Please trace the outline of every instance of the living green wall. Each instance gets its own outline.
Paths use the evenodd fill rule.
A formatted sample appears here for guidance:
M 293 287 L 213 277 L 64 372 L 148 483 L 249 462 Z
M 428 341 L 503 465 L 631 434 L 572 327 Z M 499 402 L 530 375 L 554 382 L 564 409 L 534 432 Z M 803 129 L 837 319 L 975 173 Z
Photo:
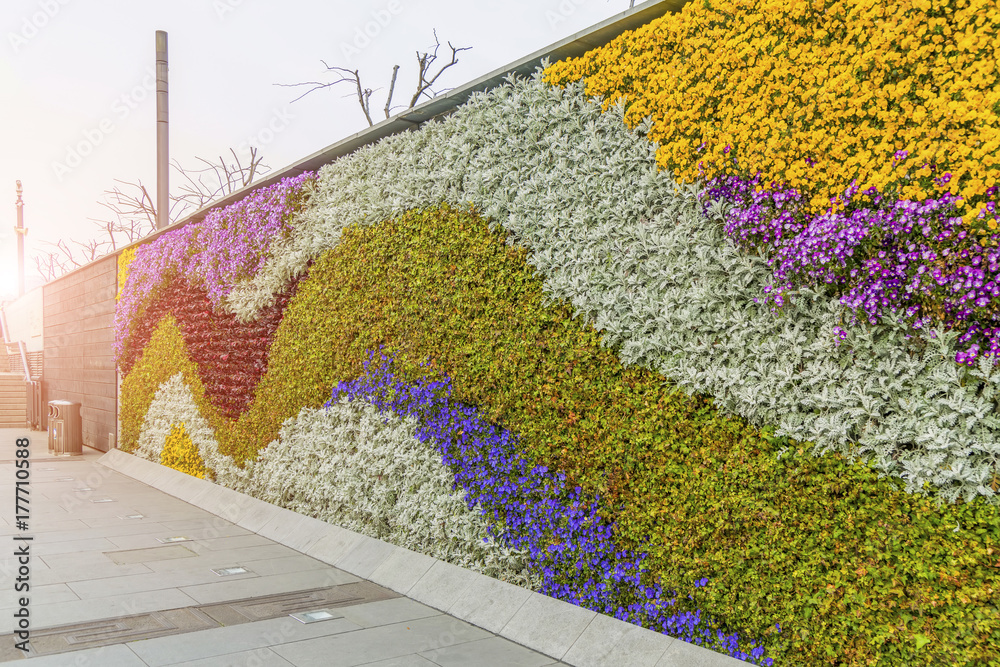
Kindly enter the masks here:
M 768 295 L 780 267 L 769 260 L 783 248 L 733 242 L 739 224 L 795 223 L 825 243 L 837 239 L 840 227 L 824 235 L 807 208 L 773 208 L 788 191 L 752 180 L 740 170 L 694 178 L 697 162 L 672 162 L 688 144 L 652 145 L 665 132 L 656 89 L 677 63 L 641 45 L 666 33 L 699 59 L 712 51 L 697 27 L 741 39 L 734 29 L 759 13 L 748 3 L 692 3 L 674 25 L 667 18 L 546 75 L 556 88 L 535 76 L 474 97 L 446 120 L 371 145 L 213 222 L 214 235 L 266 216 L 273 233 L 253 245 L 253 262 L 216 279 L 188 270 L 189 284 L 176 288 L 177 270 L 229 252 L 197 229 L 136 252 L 137 278 L 123 290 L 121 352 L 133 361 L 123 387 L 123 444 L 161 437 L 142 424 L 157 391 L 187 386 L 210 431 L 192 435 L 209 474 L 250 475 L 276 444 L 286 453 L 315 423 L 338 386 L 368 377 L 367 359 L 379 350 L 393 355 L 400 382 L 446 382 L 452 397 L 516 439 L 523 462 L 565 477 L 564 497 L 596 510 L 618 549 L 642 558 L 641 585 L 677 591 L 676 612 L 702 612 L 700 623 L 670 631 L 760 664 L 999 664 L 997 457 L 997 374 L 989 354 L 968 358 L 968 343 L 933 293 L 921 302 L 932 317 L 917 330 L 906 306 L 859 318 L 843 299 L 852 286 L 797 277 L 778 308 Z M 899 221 L 911 191 L 886 189 L 835 213 L 845 225 L 863 218 L 876 232 Z M 627 591 L 604 611 L 639 619 L 643 601 Z M 948 202 L 919 213 L 939 233 L 955 215 Z M 739 165 L 770 168 L 783 154 L 743 149 Z M 253 373 L 236 374 L 227 347 L 254 349 Z M 857 262 L 871 260 L 887 237 L 874 234 L 857 244 Z M 833 183 L 795 181 L 804 203 Z M 829 174 L 865 168 L 830 154 Z M 931 44 L 942 8 L 935 6 L 922 20 Z M 699 125 L 706 139 L 738 127 L 736 115 L 724 126 Z M 709 84 L 687 80 L 693 100 Z M 609 95 L 603 107 L 588 100 L 588 91 Z M 777 23 L 795 25 L 797 4 Z M 659 114 L 630 130 L 644 110 Z M 828 2 L 830 22 L 844 8 Z M 542 535 L 543 547 L 563 546 Z M 609 104 L 620 91 L 626 104 Z

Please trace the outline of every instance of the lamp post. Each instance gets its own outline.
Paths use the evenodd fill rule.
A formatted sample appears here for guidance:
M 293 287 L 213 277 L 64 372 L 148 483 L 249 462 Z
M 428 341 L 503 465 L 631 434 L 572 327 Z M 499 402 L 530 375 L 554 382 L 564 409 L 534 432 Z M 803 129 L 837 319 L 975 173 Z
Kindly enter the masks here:
M 168 71 L 167 32 L 159 30 L 155 32 L 156 52 L 156 106 L 157 150 L 157 206 L 156 225 L 157 229 L 162 229 L 169 225 L 169 186 L 168 123 Z
M 17 215 L 17 225 L 15 229 L 17 235 L 18 257 L 18 298 L 22 297 L 25 291 L 24 276 L 24 237 L 27 231 L 23 223 L 23 212 L 22 185 L 20 180 L 16 180 L 16 185 L 17 201 L 16 199 Z

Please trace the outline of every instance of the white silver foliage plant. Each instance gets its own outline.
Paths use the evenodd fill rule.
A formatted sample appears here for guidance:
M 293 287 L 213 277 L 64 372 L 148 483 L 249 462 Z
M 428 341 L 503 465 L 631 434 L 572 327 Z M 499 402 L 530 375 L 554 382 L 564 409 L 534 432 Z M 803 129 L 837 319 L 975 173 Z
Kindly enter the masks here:
M 505 547 L 489 536 L 487 519 L 477 510 L 468 508 L 462 492 L 453 489 L 453 476 L 434 447 L 415 438 L 416 421 L 384 413 L 365 401 L 343 399 L 326 409 L 303 409 L 297 417 L 285 421 L 278 438 L 242 469 L 219 450 L 213 431 L 201 414 L 180 372 L 159 388 L 147 414 L 135 454 L 157 462 L 172 424 L 182 423 L 216 482 L 259 499 L 418 552 L 534 590 L 538 588 L 538 577 L 528 571 L 525 554 Z
M 502 546 L 488 535 L 489 522 L 480 512 L 467 506 L 464 491 L 454 489 L 454 476 L 433 446 L 416 439 L 417 420 L 384 413 L 365 401 L 343 398 L 324 409 L 303 409 L 296 418 L 285 421 L 277 440 L 271 443 L 254 462 L 248 463 L 246 482 L 241 491 L 295 511 L 528 588 L 538 583 L 526 568 L 526 554 Z
M 991 485 L 1000 473 L 1000 425 L 996 413 L 999 373 L 986 362 L 970 370 L 954 364 L 955 334 L 938 329 L 914 332 L 897 316 L 887 316 L 876 326 L 844 326 L 850 318 L 833 294 L 803 288 L 777 313 L 758 301 L 773 279 L 764 259 L 739 252 L 720 229 L 725 203 L 715 201 L 704 214 L 698 186 L 681 184 L 655 166 L 655 146 L 644 137 L 645 128 L 627 129 L 619 106 L 606 113 L 575 84 L 558 90 L 535 76 L 474 96 L 445 120 L 385 139 L 321 169 L 314 194 L 288 240 L 253 280 L 233 291 L 228 305 L 242 318 L 250 319 L 292 275 L 305 271 L 306 262 L 337 243 L 345 226 L 375 224 L 407 210 L 446 202 L 459 206 L 473 203 L 509 240 L 525 247 L 550 299 L 571 302 L 576 316 L 603 332 L 603 344 L 616 350 L 623 364 L 656 370 L 687 391 L 713 395 L 717 406 L 758 426 L 775 425 L 777 435 L 814 443 L 814 454 L 834 451 L 864 459 L 884 474 L 901 477 L 910 493 L 934 486 L 942 500 L 996 498 Z M 835 333 L 842 325 L 848 332 L 844 341 Z
M 209 440 L 214 443 L 214 431 L 202 416 L 181 373 L 177 373 L 158 388 L 145 415 L 137 441 L 137 448 L 130 453 L 159 464 L 166 439 L 170 434 L 174 425 L 183 425 L 186 433 L 195 444 Z M 217 445 L 213 450 L 218 451 Z

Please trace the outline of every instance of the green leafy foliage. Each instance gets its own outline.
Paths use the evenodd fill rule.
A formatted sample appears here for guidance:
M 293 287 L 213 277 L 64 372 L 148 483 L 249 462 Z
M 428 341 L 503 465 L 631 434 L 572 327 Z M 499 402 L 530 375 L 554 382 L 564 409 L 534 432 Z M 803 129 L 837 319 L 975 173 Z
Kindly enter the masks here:
M 430 121 L 414 131 L 388 137 L 323 167 L 314 190 L 285 243 L 277 244 L 253 279 L 234 288 L 227 301 L 241 320 L 249 320 L 313 260 L 338 243 L 346 226 L 376 224 L 408 210 L 447 202 L 456 206 L 475 205 L 494 227 L 504 227 L 543 279 L 546 296 L 572 304 L 574 318 L 592 322 L 625 366 L 650 368 L 689 393 L 710 395 L 718 409 L 741 416 L 759 428 L 774 426 L 776 434 L 812 444 L 814 456 L 830 451 L 864 459 L 883 473 L 904 479 L 911 494 L 928 488 L 944 501 L 984 497 L 1000 503 L 1000 419 L 995 412 L 1000 395 L 1000 370 L 985 362 L 971 369 L 954 364 L 958 332 L 931 328 L 914 331 L 901 312 L 887 313 L 877 325 L 843 328 L 850 315 L 829 290 L 802 288 L 776 313 L 760 297 L 774 276 L 765 259 L 745 254 L 729 243 L 723 231 L 730 205 L 718 200 L 704 210 L 701 186 L 679 184 L 670 173 L 656 170 L 655 150 L 642 129 L 630 132 L 622 121 L 622 106 L 603 114 L 577 84 L 556 90 L 537 79 L 513 81 L 473 97 L 443 121 Z
M 601 346 L 599 333 L 573 319 L 568 303 L 550 304 L 522 249 L 510 246 L 473 212 L 444 207 L 410 212 L 383 224 L 345 229 L 339 244 L 319 257 L 290 303 L 276 335 L 271 361 L 251 409 L 222 434 L 223 448 L 240 460 L 252 459 L 303 406 L 319 407 L 335 382 L 357 377 L 368 351 L 384 344 L 412 377 L 428 372 L 417 367 L 424 360 L 453 379 L 454 398 L 483 408 L 493 420 L 520 434 L 527 456 L 566 472 L 574 482 L 600 495 L 604 514 L 617 522 L 621 544 L 650 553 L 645 565 L 669 586 L 688 591 L 701 576 L 710 580 L 690 604 L 710 613 L 727 627 L 769 639 L 768 651 L 781 665 L 945 664 L 996 665 L 1000 634 L 1000 610 L 994 601 L 1000 588 L 1000 518 L 996 507 L 978 503 L 937 507 L 933 499 L 901 492 L 899 483 L 836 454 L 814 459 L 795 441 L 756 430 L 740 418 L 720 414 L 709 398 L 685 395 L 650 370 L 623 367 L 613 352 Z

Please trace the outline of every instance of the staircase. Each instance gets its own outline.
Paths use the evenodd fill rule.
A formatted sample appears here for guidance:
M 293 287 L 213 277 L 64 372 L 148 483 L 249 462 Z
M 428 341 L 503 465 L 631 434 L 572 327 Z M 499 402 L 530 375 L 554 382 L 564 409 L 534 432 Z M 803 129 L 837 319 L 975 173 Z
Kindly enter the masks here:
M 0 372 L 0 428 L 18 428 L 22 429 L 26 427 L 27 413 L 27 403 L 26 386 L 24 375 L 20 373 Z
M 27 382 L 30 378 L 30 374 L 25 346 L 23 342 L 11 340 L 8 329 L 4 310 L 0 309 L 0 333 L 2 333 L 3 353 L 0 363 L 0 428 L 25 428 L 27 424 Z M 9 372 L 13 370 L 10 362 L 12 353 L 17 355 L 21 362 L 21 372 Z

